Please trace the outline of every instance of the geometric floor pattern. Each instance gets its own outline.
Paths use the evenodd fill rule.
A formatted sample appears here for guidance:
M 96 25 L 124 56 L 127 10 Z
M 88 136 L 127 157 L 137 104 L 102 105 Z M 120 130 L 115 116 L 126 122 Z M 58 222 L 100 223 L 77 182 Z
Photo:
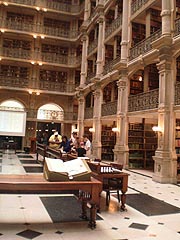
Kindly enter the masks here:
M 95 240 L 144 240 L 180 240 L 180 185 L 170 184 L 162 184 L 152 181 L 152 173 L 147 170 L 140 170 L 127 171 L 123 170 L 129 174 L 126 207 L 126 211 L 122 212 L 116 197 L 112 192 L 109 206 L 106 206 L 105 196 L 107 195 L 102 191 L 101 198 L 101 211 L 97 215 L 96 229 L 92 230 L 88 227 L 88 221 L 80 221 L 79 216 L 80 210 L 77 205 L 77 199 L 74 199 L 70 205 L 67 201 L 70 201 L 62 198 L 62 194 L 51 195 L 43 194 L 0 194 L 0 239 L 7 240 L 33 239 L 34 240 Z M 36 162 L 36 154 L 26 154 L 18 152 L 18 154 L 8 152 L 4 153 L 0 153 L 0 168 L 1 173 L 12 174 L 42 174 L 42 166 Z M 63 219 L 57 212 L 52 214 L 51 209 L 58 211 L 64 203 L 64 212 Z M 68 211 L 68 220 L 64 217 Z

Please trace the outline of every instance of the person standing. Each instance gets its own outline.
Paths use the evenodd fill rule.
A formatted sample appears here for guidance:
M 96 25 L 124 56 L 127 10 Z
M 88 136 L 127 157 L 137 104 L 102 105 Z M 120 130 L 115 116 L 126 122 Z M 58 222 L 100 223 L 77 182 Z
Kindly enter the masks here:
M 50 136 L 49 141 L 49 147 L 57 149 L 59 148 L 60 144 L 62 141 L 62 137 L 56 130 L 53 135 Z
M 87 135 L 83 135 L 84 145 L 85 151 L 86 149 L 86 156 L 89 157 L 90 157 L 91 153 L 91 143 Z

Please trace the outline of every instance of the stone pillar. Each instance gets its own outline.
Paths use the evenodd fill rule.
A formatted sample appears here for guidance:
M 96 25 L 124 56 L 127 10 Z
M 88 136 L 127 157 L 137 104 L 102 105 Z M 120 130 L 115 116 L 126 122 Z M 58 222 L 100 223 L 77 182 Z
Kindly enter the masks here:
M 121 70 L 121 73 L 120 78 L 117 84 L 118 84 L 118 93 L 117 112 L 117 127 L 118 131 L 116 133 L 116 144 L 114 150 L 114 161 L 118 163 L 123 164 L 124 168 L 128 168 L 129 151 L 128 144 L 128 119 L 127 115 L 128 109 L 128 79 L 127 70 Z
M 104 19 L 102 16 L 98 21 L 99 25 L 98 42 L 97 59 L 96 64 L 97 62 L 96 74 L 98 78 L 101 74 L 103 70 L 104 58 Z
M 87 60 L 88 44 L 88 36 L 84 34 L 82 38 L 83 45 L 82 48 L 82 55 L 81 70 L 81 75 L 80 84 L 80 88 L 84 86 L 86 81 L 87 69 Z
M 85 0 L 85 6 L 84 17 L 84 21 L 87 21 L 90 15 L 91 9 L 91 4 L 90 0 Z
M 146 38 L 150 36 L 151 32 L 151 13 L 149 9 L 146 13 L 146 20 L 145 18 L 146 24 Z
M 162 19 L 162 35 L 170 35 L 171 33 L 171 25 L 172 27 L 171 20 L 171 1 L 169 0 L 162 0 L 162 9 L 161 13 Z
M 123 4 L 122 21 L 122 32 L 121 49 L 121 60 L 122 62 L 126 62 L 127 61 L 128 53 L 127 49 L 128 41 L 128 25 L 129 19 L 128 21 L 129 5 L 129 0 L 123 0 Z
M 85 101 L 84 97 L 80 92 L 78 96 L 77 95 L 78 99 L 78 103 L 79 101 L 78 108 L 78 122 L 77 120 L 78 125 L 77 128 L 79 133 L 79 137 L 82 137 L 84 133 L 84 117 Z
M 159 47 L 160 57 L 160 62 L 161 63 L 157 64 L 159 71 L 159 98 L 158 121 L 158 125 L 161 129 L 162 132 L 158 132 L 158 147 L 153 158 L 155 162 L 153 180 L 162 183 L 177 183 L 177 158 L 175 150 L 175 115 L 173 110 L 174 104 L 174 99 L 175 85 L 174 80 L 172 77 L 172 70 L 175 63 L 172 58 L 171 47 L 171 42 L 164 42 L 165 38 L 163 42 L 164 46 Z M 169 41 L 171 40 L 169 37 Z
M 92 154 L 97 158 L 101 159 L 101 146 L 102 148 L 101 141 L 101 115 L 102 97 L 102 89 L 101 91 L 100 87 L 96 87 L 98 88 L 94 91 L 94 105 L 93 120 L 93 128 L 94 128 L 92 144 L 93 150 Z

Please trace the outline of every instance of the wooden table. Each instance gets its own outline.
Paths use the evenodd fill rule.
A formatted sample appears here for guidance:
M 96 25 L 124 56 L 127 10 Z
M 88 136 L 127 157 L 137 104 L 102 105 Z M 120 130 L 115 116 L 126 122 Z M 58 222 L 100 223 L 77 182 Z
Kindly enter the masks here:
M 94 229 L 96 226 L 96 211 L 100 206 L 100 194 L 102 190 L 102 183 L 92 177 L 90 181 L 80 181 L 58 182 L 50 182 L 46 181 L 42 175 L 6 175 L 2 174 L 0 177 L 0 193 L 19 193 L 23 194 L 28 193 L 43 193 L 50 194 L 57 193 L 57 191 L 62 191 L 79 190 L 80 193 L 79 198 L 82 203 L 82 218 L 87 220 L 87 204 L 90 209 L 90 218 L 88 226 Z
M 128 178 L 129 174 L 122 172 L 102 173 L 92 172 L 92 176 L 103 183 L 106 181 L 104 180 L 110 179 L 114 179 L 121 180 L 121 189 L 120 189 L 122 194 L 121 195 L 121 210 L 125 211 L 123 210 L 127 209 L 125 208 L 126 198 L 126 193 L 128 189 Z M 103 190 L 105 190 L 104 188 Z

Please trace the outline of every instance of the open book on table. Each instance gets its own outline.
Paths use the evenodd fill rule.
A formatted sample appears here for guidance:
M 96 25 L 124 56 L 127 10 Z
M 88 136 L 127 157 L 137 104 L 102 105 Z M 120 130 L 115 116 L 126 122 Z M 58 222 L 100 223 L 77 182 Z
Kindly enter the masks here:
M 77 181 L 90 180 L 91 171 L 88 165 L 85 160 L 81 159 L 74 159 L 66 162 L 62 162 L 64 161 L 60 159 L 53 159 L 45 157 L 44 171 L 44 175 L 47 180 L 52 181 L 67 181 L 72 180 Z

